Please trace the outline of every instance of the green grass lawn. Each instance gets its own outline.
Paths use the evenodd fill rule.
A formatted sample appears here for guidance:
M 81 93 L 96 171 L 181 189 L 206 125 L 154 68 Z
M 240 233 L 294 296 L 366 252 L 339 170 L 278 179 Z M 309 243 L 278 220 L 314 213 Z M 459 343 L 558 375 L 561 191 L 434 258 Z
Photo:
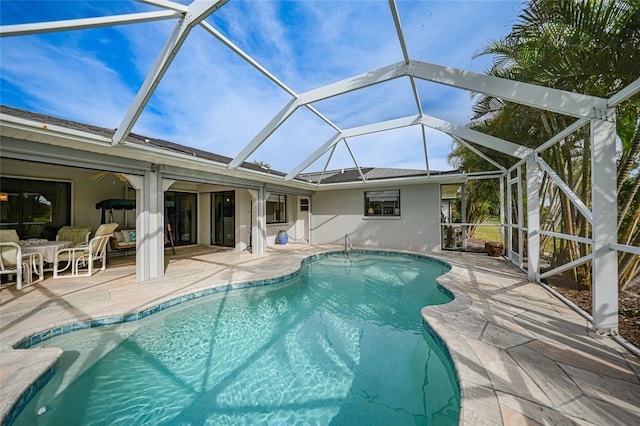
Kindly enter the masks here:
M 472 237 L 473 238 L 487 242 L 488 241 L 500 241 L 500 234 L 499 217 L 491 217 L 483 223 L 490 224 L 494 224 L 497 226 L 479 226 L 476 231 Z M 547 242 L 545 246 L 543 251 L 550 253 L 554 251 L 553 244 L 553 240 L 551 237 Z
M 500 241 L 500 222 L 498 217 L 491 217 L 483 223 L 490 224 L 494 224 L 497 226 L 479 226 L 474 234 L 472 238 L 473 238 L 485 241 Z

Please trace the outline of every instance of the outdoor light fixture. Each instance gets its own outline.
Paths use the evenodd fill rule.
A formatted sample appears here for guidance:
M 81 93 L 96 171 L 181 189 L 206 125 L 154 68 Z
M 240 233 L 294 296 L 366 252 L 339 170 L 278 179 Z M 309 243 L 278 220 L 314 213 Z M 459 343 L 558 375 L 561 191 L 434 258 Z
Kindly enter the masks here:
M 8 201 L 8 193 L 3 192 L 1 193 L 0 194 L 0 201 Z

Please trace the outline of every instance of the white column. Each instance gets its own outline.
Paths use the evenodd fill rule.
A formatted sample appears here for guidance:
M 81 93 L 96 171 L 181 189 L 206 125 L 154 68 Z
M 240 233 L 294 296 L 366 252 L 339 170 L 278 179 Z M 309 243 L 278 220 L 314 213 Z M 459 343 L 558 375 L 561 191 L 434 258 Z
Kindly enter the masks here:
M 467 222 L 467 218 L 466 211 L 467 207 L 466 196 L 466 183 L 461 185 L 461 220 L 463 224 Z M 464 224 L 461 228 L 462 244 L 462 250 L 465 250 L 467 246 L 467 231 L 466 233 L 467 226 Z
M 257 190 L 252 189 L 248 190 L 251 195 L 253 208 L 252 207 L 253 215 L 252 222 L 256 224 L 252 230 L 252 254 L 257 255 L 262 255 L 266 253 L 266 199 L 268 195 L 263 186 Z
M 312 242 L 312 232 L 313 228 L 312 223 L 312 195 L 308 197 L 309 202 L 308 209 L 309 207 L 308 214 L 308 243 L 311 244 Z
M 539 281 L 540 234 L 537 232 L 540 227 L 540 203 L 539 198 L 540 180 L 536 158 L 537 156 L 535 153 L 526 158 L 527 206 L 527 261 L 528 265 L 527 269 L 528 279 L 531 281 Z
M 164 262 L 165 232 L 167 232 L 164 221 L 164 194 L 172 184 L 176 182 L 175 180 L 160 178 L 159 173 L 151 173 L 156 175 L 156 181 L 152 187 L 156 191 L 152 191 L 153 195 L 151 202 L 155 207 L 154 213 L 151 217 L 149 226 L 150 232 L 150 245 L 151 249 L 150 264 L 150 278 L 155 278 L 162 277 L 165 271 Z
M 617 242 L 617 201 L 616 176 L 615 109 L 611 108 L 607 112 L 608 120 L 591 120 L 592 189 L 594 256 L 592 264 L 592 305 L 593 327 L 597 333 L 606 335 L 617 334 L 618 330 L 618 275 L 617 252 L 609 247 Z
M 149 204 L 150 178 L 151 172 L 146 171 L 144 176 L 130 175 L 125 175 L 131 185 L 135 189 L 136 199 L 136 229 L 137 233 L 136 244 L 136 279 L 139 281 L 144 281 L 149 279 L 149 253 L 150 249 L 149 242 L 149 214 L 150 208 Z
M 506 181 L 507 187 L 507 206 L 506 210 L 508 227 L 507 228 L 507 237 L 508 257 L 511 262 L 516 263 L 512 255 L 513 251 L 513 201 L 513 197 L 511 179 L 511 172 L 508 172 Z
M 260 251 L 260 242 L 258 236 L 258 219 L 259 215 L 258 190 L 248 189 L 249 194 L 250 192 L 252 206 L 251 211 L 251 216 L 250 220 L 252 229 L 251 230 L 251 242 L 252 254 L 258 254 Z
M 521 166 L 516 167 L 517 175 L 517 179 L 516 186 L 517 184 L 518 220 L 518 266 L 522 269 L 524 262 L 524 211 L 523 194 L 522 185 Z
M 174 181 L 160 179 L 158 172 L 147 171 L 144 176 L 125 175 L 136 192 L 136 227 L 137 231 L 136 248 L 136 277 L 138 281 L 143 281 L 164 276 L 164 220 L 163 216 L 164 192 Z
M 508 222 L 505 219 L 505 182 L 506 176 L 503 175 L 499 180 L 500 200 L 500 214 L 499 212 L 500 218 L 500 240 L 507 248 L 509 254 L 510 250 L 510 246 L 506 243 L 505 232 L 506 229 L 504 225 Z

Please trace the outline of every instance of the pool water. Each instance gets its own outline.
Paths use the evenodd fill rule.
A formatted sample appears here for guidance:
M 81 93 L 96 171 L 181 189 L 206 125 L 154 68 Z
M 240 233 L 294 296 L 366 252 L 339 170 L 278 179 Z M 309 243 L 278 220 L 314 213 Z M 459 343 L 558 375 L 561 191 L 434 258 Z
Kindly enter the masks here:
M 360 425 L 459 424 L 460 396 L 452 365 L 423 326 L 420 310 L 423 306 L 450 302 L 451 298 L 438 289 L 435 279 L 449 268 L 431 260 L 375 254 L 353 254 L 348 258 L 341 254 L 319 258 L 303 266 L 297 277 L 278 284 L 215 294 L 162 311 L 140 321 L 71 333 L 48 340 L 37 346 L 61 347 L 65 350 L 54 378 L 38 393 L 17 418 L 16 425 L 160 425 L 247 424 L 278 425 L 302 424 L 317 425 Z

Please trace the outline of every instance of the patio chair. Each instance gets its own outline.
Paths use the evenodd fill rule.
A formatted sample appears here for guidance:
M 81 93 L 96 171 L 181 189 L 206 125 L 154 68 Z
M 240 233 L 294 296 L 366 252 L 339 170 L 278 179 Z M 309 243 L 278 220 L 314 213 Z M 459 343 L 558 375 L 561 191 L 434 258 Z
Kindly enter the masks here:
M 44 280 L 43 265 L 43 260 L 40 253 L 23 253 L 22 247 L 19 243 L 19 238 L 15 230 L 0 230 L 0 275 L 7 274 L 16 275 L 16 289 L 21 291 L 24 283 L 26 287 Z M 38 277 L 34 282 L 33 278 L 34 271 Z
M 56 241 L 73 241 L 73 247 L 82 246 L 88 245 L 92 228 L 88 226 L 64 226 L 58 230 L 56 237 Z
M 102 261 L 100 271 L 106 270 L 107 252 L 107 246 L 110 238 L 115 230 L 119 225 L 115 223 L 101 224 L 96 231 L 94 236 L 87 245 L 66 248 L 59 250 L 56 254 L 54 262 L 54 274 L 53 278 L 61 278 L 60 273 L 69 269 L 71 273 L 64 276 L 91 276 L 94 271 L 93 265 L 95 261 Z

